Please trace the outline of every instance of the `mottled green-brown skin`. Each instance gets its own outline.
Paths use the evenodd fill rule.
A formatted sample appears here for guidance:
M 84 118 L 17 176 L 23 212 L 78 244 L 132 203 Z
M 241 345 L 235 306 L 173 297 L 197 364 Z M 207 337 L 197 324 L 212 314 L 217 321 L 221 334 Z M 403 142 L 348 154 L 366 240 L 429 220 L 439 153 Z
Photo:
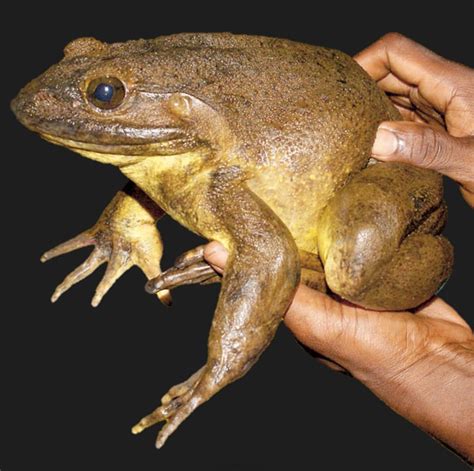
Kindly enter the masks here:
M 93 228 L 43 255 L 44 260 L 89 243 L 97 246 L 91 257 L 58 287 L 54 299 L 105 261 L 110 265 L 93 301 L 96 305 L 115 280 L 131 265 L 138 264 L 150 279 L 147 290 L 158 293 L 164 302 L 169 302 L 168 289 L 188 283 L 217 281 L 216 273 L 203 261 L 203 246 L 187 252 L 166 272 L 160 273 L 161 240 L 152 225 L 165 212 L 192 231 L 208 239 L 220 241 L 230 252 L 209 339 L 208 363 L 185 382 L 172 388 L 163 398 L 161 406 L 132 429 L 136 433 L 161 420 L 167 420 L 157 439 L 158 447 L 193 410 L 225 386 L 247 372 L 272 339 L 300 281 L 319 289 L 326 289 L 354 303 L 377 309 L 410 309 L 427 300 L 451 274 L 452 250 L 448 241 L 439 235 L 446 218 L 440 175 L 398 163 L 376 163 L 369 160 L 376 129 L 381 121 L 401 118 L 388 99 L 360 67 L 343 52 L 277 39 L 216 33 L 176 35 L 109 45 L 87 37 L 67 45 L 64 59 L 26 86 L 11 104 L 21 122 L 50 141 L 65 146 L 89 158 L 116 165 L 139 188 L 119 192 Z M 126 86 L 125 100 L 115 109 L 104 111 L 90 101 L 87 90 L 89 82 L 102 77 L 116 77 Z

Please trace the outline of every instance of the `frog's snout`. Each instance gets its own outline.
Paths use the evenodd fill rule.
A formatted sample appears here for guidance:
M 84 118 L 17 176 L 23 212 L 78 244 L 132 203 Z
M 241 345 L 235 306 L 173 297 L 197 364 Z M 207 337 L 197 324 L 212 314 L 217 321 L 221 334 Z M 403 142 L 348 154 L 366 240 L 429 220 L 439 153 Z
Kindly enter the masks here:
M 34 96 L 34 91 L 33 94 L 27 90 L 31 88 L 29 84 L 28 86 L 24 88 L 11 100 L 10 104 L 10 108 L 16 117 L 21 123 L 26 125 L 25 121 L 25 117 L 29 115 L 32 111 L 27 109 L 32 107 L 32 103 L 28 96 Z
M 33 131 L 39 131 L 41 124 L 45 121 L 45 117 L 56 111 L 56 114 L 61 108 L 61 104 L 55 96 L 48 89 L 39 87 L 33 82 L 22 89 L 10 103 L 11 110 L 22 124 Z

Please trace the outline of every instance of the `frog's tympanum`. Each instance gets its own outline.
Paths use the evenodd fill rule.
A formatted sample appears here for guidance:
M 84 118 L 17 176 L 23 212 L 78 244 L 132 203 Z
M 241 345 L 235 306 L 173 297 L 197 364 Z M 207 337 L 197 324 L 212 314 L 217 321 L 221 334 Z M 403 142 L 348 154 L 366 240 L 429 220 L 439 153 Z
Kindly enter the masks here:
M 300 282 L 367 308 L 394 310 L 412 309 L 430 298 L 448 278 L 452 268 L 452 247 L 440 234 L 447 215 L 440 174 L 399 163 L 377 163 L 369 157 L 379 122 L 401 118 L 389 99 L 350 57 L 339 51 L 273 38 L 215 33 L 211 34 L 182 34 L 110 45 L 91 38 L 79 38 L 65 47 L 64 58 L 26 86 L 11 103 L 18 120 L 48 141 L 68 148 L 88 158 L 117 166 L 130 181 L 115 197 L 92 228 L 42 255 L 44 261 L 86 245 L 96 246 L 89 258 L 57 287 L 53 300 L 105 262 L 109 264 L 92 302 L 96 306 L 109 287 L 132 265 L 138 265 L 148 277 L 147 289 L 169 304 L 169 289 L 185 284 L 223 282 L 210 332 L 207 363 L 184 382 L 171 388 L 161 401 L 162 405 L 132 428 L 135 434 L 160 421 L 167 421 L 157 437 L 158 448 L 194 410 L 227 385 L 246 374 L 272 340 Z M 161 273 L 162 242 L 155 224 L 165 213 L 199 236 L 222 243 L 230 253 L 222 279 L 203 259 L 203 245 L 189 251 L 178 258 L 174 266 Z

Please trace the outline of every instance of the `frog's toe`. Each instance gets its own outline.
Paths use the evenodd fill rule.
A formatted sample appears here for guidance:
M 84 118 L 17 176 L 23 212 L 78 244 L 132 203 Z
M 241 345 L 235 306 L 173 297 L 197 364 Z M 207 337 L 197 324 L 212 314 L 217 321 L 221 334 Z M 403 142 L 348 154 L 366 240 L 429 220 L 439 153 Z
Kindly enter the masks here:
M 179 426 L 198 406 L 204 402 L 204 400 L 201 396 L 194 394 L 190 391 L 190 395 L 187 400 L 167 421 L 167 422 L 160 431 L 155 442 L 156 448 L 161 448 L 169 437 Z
M 175 288 L 183 285 L 200 283 L 213 281 L 218 281 L 218 276 L 212 267 L 205 262 L 197 262 L 183 268 L 178 268 L 174 266 L 165 271 L 158 276 L 147 282 L 145 288 L 147 292 L 153 294 L 161 290 Z
M 41 262 L 45 262 L 59 256 L 73 251 L 84 247 L 89 246 L 94 244 L 94 238 L 91 232 L 88 230 L 68 240 L 45 252 L 40 258 Z
M 181 406 L 185 397 L 184 396 L 175 399 L 166 405 L 162 405 L 156 409 L 150 414 L 141 419 L 131 430 L 133 434 L 138 434 L 150 427 L 162 421 L 168 420 Z M 189 397 L 191 395 L 192 391 L 191 390 L 188 394 Z
M 113 252 L 109 261 L 108 262 L 106 271 L 101 281 L 97 287 L 91 303 L 93 307 L 97 307 L 104 296 L 118 279 L 133 265 L 127 253 L 122 251 Z
M 174 267 L 179 268 L 183 268 L 193 264 L 200 261 L 204 261 L 204 252 L 206 245 L 200 245 L 184 253 L 177 257 L 174 263 Z
M 185 414 L 181 412 L 181 409 L 188 410 L 187 402 L 192 398 L 197 385 L 205 370 L 205 366 L 203 366 L 185 381 L 174 386 L 164 395 L 161 401 L 161 406 L 156 409 L 150 414 L 141 419 L 132 429 L 132 434 L 137 434 L 150 427 L 162 421 L 170 421 L 171 426 L 165 425 L 159 435 L 157 445 L 158 447 L 158 442 L 162 445 L 166 439 L 191 412 L 195 407 L 190 410 Z M 171 419 L 179 412 L 179 420 Z
M 205 366 L 204 366 L 198 370 L 190 377 L 187 380 L 172 387 L 161 399 L 162 405 L 166 405 L 176 398 L 182 396 L 194 388 L 203 373 Z
M 65 278 L 62 283 L 59 284 L 55 290 L 51 298 L 51 302 L 55 302 L 61 295 L 75 284 L 76 284 L 88 276 L 97 269 L 100 265 L 106 261 L 106 258 L 103 253 L 96 249 L 91 254 L 85 261 Z

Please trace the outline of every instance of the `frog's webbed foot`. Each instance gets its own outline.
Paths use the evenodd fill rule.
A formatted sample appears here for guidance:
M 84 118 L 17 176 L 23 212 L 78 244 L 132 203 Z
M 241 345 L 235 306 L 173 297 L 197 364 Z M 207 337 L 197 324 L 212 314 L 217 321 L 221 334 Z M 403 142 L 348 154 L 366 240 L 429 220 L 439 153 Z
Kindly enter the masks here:
M 175 261 L 174 266 L 168 269 L 155 278 L 149 281 L 146 285 L 146 291 L 153 294 L 162 290 L 169 290 L 183 285 L 194 284 L 208 284 L 221 281 L 221 277 L 216 272 L 208 263 L 204 261 L 204 251 L 205 245 L 200 245 L 180 255 Z
M 155 224 L 155 217 L 136 200 L 131 196 L 123 192 L 119 192 L 105 210 L 94 226 L 71 239 L 44 253 L 41 258 L 42 262 L 84 247 L 94 245 L 94 249 L 88 258 L 59 284 L 51 297 L 51 301 L 55 302 L 65 291 L 91 274 L 101 265 L 107 262 L 107 269 L 97 288 L 91 304 L 95 307 L 100 303 L 103 297 L 117 280 L 130 268 L 135 265 L 141 268 L 145 275 L 150 279 L 157 276 L 161 271 L 160 264 L 163 248 L 161 239 Z M 162 302 L 167 305 L 171 304 L 171 296 L 168 290 L 162 290 L 156 294 Z

